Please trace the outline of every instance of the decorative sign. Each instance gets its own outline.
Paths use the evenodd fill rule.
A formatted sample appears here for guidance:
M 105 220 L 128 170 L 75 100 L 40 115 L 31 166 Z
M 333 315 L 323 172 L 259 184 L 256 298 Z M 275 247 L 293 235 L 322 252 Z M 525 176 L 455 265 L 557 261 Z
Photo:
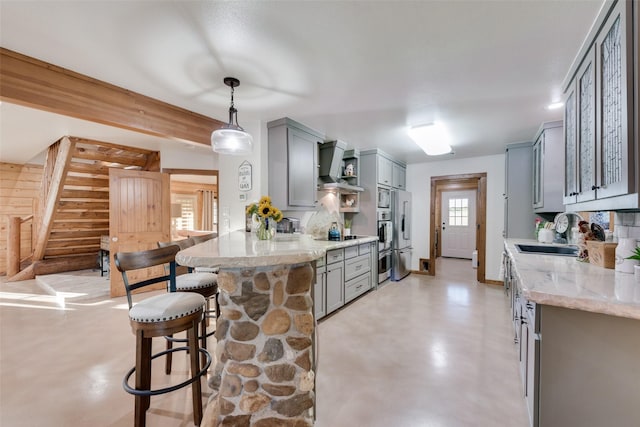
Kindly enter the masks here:
M 239 191 L 250 191 L 252 188 L 252 165 L 247 161 L 243 161 L 239 167 L 238 175 L 239 185 Z

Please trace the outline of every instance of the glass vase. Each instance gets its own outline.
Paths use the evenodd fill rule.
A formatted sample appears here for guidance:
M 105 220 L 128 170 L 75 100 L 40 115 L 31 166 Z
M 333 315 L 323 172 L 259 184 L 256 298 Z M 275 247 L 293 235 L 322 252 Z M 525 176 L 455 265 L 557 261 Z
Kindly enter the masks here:
M 268 240 L 272 239 L 274 230 L 273 225 L 269 223 L 269 218 L 260 218 L 258 227 L 256 231 L 258 240 Z

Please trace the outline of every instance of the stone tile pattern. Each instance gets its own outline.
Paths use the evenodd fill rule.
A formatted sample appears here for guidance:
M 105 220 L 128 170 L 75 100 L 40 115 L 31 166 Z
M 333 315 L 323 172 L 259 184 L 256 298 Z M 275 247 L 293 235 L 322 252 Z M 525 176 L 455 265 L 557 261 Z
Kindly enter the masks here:
M 237 427 L 305 427 L 313 425 L 312 409 L 315 397 L 315 386 L 312 356 L 312 338 L 314 331 L 313 305 L 310 292 L 314 277 L 314 271 L 310 263 L 269 267 L 221 269 L 218 275 L 218 285 L 221 290 L 219 298 L 221 313 L 217 322 L 216 339 L 216 363 L 209 385 L 214 391 L 205 412 L 202 427 L 230 426 Z

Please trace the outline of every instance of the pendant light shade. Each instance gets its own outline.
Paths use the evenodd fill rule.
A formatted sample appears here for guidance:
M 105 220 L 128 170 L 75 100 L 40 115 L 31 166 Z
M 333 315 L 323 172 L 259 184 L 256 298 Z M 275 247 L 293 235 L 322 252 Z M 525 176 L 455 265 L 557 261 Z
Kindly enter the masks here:
M 234 88 L 240 85 L 239 79 L 231 77 L 224 77 L 224 83 L 231 88 L 231 104 L 229 110 L 229 122 L 213 132 L 211 136 L 211 143 L 213 151 L 220 154 L 239 155 L 247 155 L 252 153 L 253 140 L 250 134 L 244 131 L 242 127 L 237 124 L 237 111 L 234 106 Z

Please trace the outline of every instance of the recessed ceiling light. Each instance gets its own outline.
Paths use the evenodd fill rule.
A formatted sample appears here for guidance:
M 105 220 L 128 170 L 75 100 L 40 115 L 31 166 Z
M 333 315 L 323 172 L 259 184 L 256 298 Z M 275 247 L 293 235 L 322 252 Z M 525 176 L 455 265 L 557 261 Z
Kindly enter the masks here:
M 553 102 L 547 106 L 547 109 L 552 110 L 561 108 L 565 105 L 564 104 L 563 102 Z

